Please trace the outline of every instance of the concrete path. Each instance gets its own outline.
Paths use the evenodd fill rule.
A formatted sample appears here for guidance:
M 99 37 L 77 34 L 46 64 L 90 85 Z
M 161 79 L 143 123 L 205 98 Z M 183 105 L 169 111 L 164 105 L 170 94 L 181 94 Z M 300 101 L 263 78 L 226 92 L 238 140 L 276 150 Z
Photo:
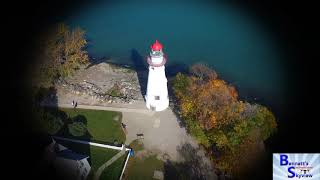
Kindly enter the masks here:
M 146 108 L 137 107 L 135 104 L 133 105 L 132 106 L 123 104 L 124 105 L 119 104 L 111 106 L 91 105 L 79 104 L 79 101 L 77 107 L 77 108 L 84 109 L 104 110 L 109 111 L 115 111 L 126 112 L 143 113 L 143 114 L 152 116 L 154 113 L 154 112 L 149 110 Z M 58 103 L 59 108 L 60 107 L 65 108 L 73 108 L 72 104 L 62 103 Z M 57 105 L 58 104 L 52 103 L 44 102 L 40 104 L 43 106 L 49 106 L 56 107 Z
M 155 113 L 151 111 L 149 111 L 146 107 L 145 109 L 125 106 L 108 106 L 90 105 L 85 105 L 79 104 L 78 103 L 77 108 L 84 109 L 102 110 L 113 111 L 128 112 L 141 113 L 146 115 L 151 116 Z M 65 108 L 72 108 L 74 107 L 70 104 L 62 103 L 58 103 L 59 108 L 60 107 Z M 57 105 L 57 104 L 49 103 L 46 102 L 41 104 L 43 106 L 47 106 L 56 107 Z
M 145 148 L 152 150 L 156 150 L 160 151 L 164 154 L 168 154 L 172 160 L 179 160 L 177 149 L 178 146 L 185 143 L 191 143 L 196 146 L 196 144 L 190 136 L 186 132 L 185 128 L 180 127 L 177 121 L 175 114 L 169 109 L 161 112 L 156 112 L 151 116 L 146 116 L 141 113 L 137 113 L 127 112 L 123 113 L 123 117 L 122 122 L 127 125 L 126 128 L 128 133 L 126 137 L 125 145 L 129 145 L 133 140 L 137 139 L 137 134 L 143 134 L 144 136 L 143 142 Z

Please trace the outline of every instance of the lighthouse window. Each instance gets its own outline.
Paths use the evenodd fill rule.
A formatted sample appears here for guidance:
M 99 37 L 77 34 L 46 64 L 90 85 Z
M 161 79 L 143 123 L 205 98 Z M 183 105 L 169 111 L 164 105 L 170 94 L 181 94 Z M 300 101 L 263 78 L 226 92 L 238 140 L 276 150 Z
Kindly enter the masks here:
M 152 51 L 152 55 L 155 56 L 162 56 L 164 54 L 160 51 Z
M 155 96 L 155 100 L 160 100 L 160 96 Z

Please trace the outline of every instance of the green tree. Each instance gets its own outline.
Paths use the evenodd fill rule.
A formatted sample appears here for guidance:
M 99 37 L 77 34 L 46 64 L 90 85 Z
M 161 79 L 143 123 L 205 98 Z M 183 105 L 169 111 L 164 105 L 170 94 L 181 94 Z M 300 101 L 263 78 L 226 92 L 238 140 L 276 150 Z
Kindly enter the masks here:
M 188 76 L 179 72 L 176 76 L 173 81 L 173 89 L 175 93 L 175 94 L 178 98 L 182 98 L 186 95 L 188 86 L 189 86 L 190 80 Z
M 261 105 L 256 105 L 257 107 L 255 114 L 248 119 L 254 127 L 254 128 L 259 129 L 260 135 L 263 141 L 264 140 L 268 139 L 272 134 L 276 132 L 277 128 L 277 125 L 275 117 L 271 111 L 267 108 Z
M 210 143 L 208 138 L 205 133 L 205 132 L 196 121 L 190 118 L 186 118 L 186 120 L 187 128 L 189 132 L 199 143 L 208 148 L 210 147 Z

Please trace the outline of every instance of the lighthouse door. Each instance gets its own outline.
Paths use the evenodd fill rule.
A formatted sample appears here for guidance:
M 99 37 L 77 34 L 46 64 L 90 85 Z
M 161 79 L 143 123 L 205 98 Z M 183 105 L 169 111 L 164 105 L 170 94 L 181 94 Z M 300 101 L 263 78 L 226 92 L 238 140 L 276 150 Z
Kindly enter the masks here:
M 153 111 L 157 110 L 156 109 L 156 107 L 151 105 L 150 104 L 150 109 Z

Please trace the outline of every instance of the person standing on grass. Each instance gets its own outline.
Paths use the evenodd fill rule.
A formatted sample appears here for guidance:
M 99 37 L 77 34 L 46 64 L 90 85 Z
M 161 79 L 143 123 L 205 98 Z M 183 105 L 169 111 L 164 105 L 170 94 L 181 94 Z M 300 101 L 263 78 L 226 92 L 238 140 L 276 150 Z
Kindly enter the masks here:
M 74 107 L 74 99 L 72 102 L 72 106 Z
M 77 106 L 77 102 L 75 102 L 75 104 L 74 108 L 78 107 Z

